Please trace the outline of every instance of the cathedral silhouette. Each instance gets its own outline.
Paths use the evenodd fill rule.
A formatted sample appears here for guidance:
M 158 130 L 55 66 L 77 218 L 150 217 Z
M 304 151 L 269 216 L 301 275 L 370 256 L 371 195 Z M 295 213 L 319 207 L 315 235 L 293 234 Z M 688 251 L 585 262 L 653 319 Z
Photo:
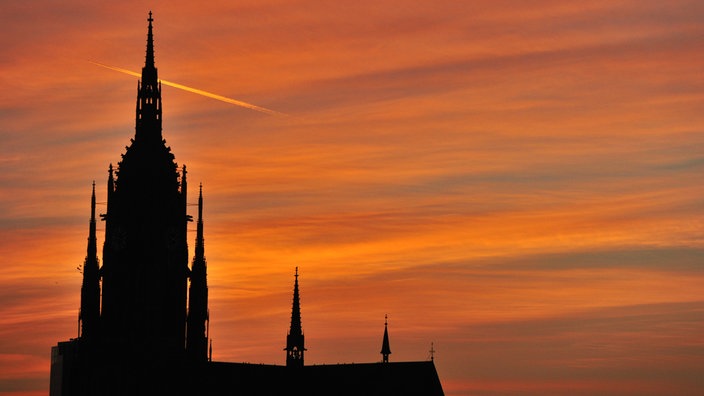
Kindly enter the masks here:
M 207 267 L 204 242 L 202 185 L 199 190 L 195 252 L 190 268 L 187 241 L 187 224 L 194 220 L 187 213 L 187 171 L 185 165 L 179 169 L 162 135 L 162 109 L 161 86 L 154 60 L 153 17 L 149 12 L 146 59 L 138 85 L 135 134 L 116 168 L 109 167 L 107 185 L 107 210 L 99 217 L 106 223 L 101 266 L 98 257 L 95 182 L 93 186 L 86 260 L 83 265 L 78 337 L 54 346 L 51 352 L 50 396 L 95 395 L 418 395 L 444 395 L 433 361 L 389 362 L 391 352 L 386 321 L 382 342 L 382 361 L 377 363 L 320 365 L 304 365 L 305 339 L 302 329 L 297 267 L 295 272 L 291 324 L 286 338 L 285 365 L 214 362 L 208 332 L 209 325 Z

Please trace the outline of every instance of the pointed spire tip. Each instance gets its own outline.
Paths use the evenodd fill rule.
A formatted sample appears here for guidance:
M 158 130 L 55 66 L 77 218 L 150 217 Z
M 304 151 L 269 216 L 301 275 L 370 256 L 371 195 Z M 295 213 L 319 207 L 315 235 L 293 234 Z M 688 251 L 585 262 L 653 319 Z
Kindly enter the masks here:
M 152 17 L 152 11 L 149 12 L 148 25 L 147 44 L 145 66 L 146 68 L 155 69 L 154 55 L 153 34 L 153 27 L 152 23 L 154 19 Z M 157 80 L 155 73 L 154 76 L 153 81 L 147 79 L 145 74 L 143 70 L 142 77 L 142 83 L 152 83 L 156 84 Z

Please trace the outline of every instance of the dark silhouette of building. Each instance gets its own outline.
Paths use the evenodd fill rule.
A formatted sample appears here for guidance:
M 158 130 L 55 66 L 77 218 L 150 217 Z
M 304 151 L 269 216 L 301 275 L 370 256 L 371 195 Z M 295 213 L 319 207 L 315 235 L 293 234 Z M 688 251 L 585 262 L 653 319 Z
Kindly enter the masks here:
M 87 255 L 83 265 L 78 337 L 52 347 L 50 395 L 155 395 L 176 394 L 211 395 L 443 395 L 433 361 L 389 363 L 388 324 L 386 320 L 382 347 L 383 363 L 304 366 L 305 347 L 301 319 L 298 271 L 296 267 L 290 329 L 286 338 L 286 366 L 212 362 L 212 343 L 208 349 L 209 333 L 208 291 L 203 222 L 203 188 L 199 188 L 197 229 L 194 258 L 188 267 L 187 224 L 193 220 L 187 213 L 187 173 L 185 165 L 179 169 L 162 135 L 161 86 L 154 60 L 153 19 L 149 12 L 146 59 L 138 87 L 135 135 L 115 170 L 111 164 L 108 171 L 106 213 L 100 215 L 105 224 L 102 268 L 97 253 L 95 182 L 92 190 Z

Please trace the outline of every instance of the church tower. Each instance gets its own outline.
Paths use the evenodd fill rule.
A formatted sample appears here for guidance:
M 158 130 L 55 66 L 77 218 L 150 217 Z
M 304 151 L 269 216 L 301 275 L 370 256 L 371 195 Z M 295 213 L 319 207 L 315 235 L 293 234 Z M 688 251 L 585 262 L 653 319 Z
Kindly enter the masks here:
M 302 330 L 298 280 L 298 267 L 296 267 L 292 309 L 290 330 L 287 336 L 287 345 L 285 349 L 286 353 L 286 367 L 304 367 L 304 350 L 305 352 L 304 342 L 305 338 Z
M 81 289 L 81 304 L 79 318 L 81 326 L 81 337 L 92 340 L 96 338 L 99 328 L 100 306 L 99 262 L 97 254 L 96 219 L 95 212 L 96 206 L 95 183 L 93 181 L 91 201 L 91 215 L 89 225 L 89 233 L 87 247 L 87 254 L 82 268 L 83 274 L 83 279 Z
M 180 168 L 162 136 L 162 108 L 161 85 L 155 64 L 153 18 L 149 12 L 145 63 L 138 83 L 134 135 L 117 165 L 110 164 L 108 171 L 106 212 L 99 215 L 104 222 L 105 235 L 101 268 L 97 253 L 95 183 L 93 183 L 87 252 L 83 267 L 79 321 L 79 337 L 58 343 L 51 351 L 50 396 L 120 396 L 249 394 L 253 393 L 271 395 L 327 394 L 348 395 L 444 395 L 433 362 L 387 363 L 390 352 L 386 320 L 382 347 L 383 363 L 339 365 L 304 366 L 305 338 L 302 330 L 298 272 L 296 266 L 290 326 L 286 339 L 286 370 L 282 366 L 241 363 L 212 362 L 212 341 L 209 336 L 207 265 L 204 245 L 203 190 L 199 191 L 195 251 L 190 269 L 187 241 L 187 224 L 193 220 L 187 213 L 187 173 L 185 165 Z
M 197 232 L 196 240 L 195 252 L 190 275 L 189 302 L 188 308 L 186 348 L 189 356 L 194 361 L 206 361 L 208 358 L 208 325 L 209 321 L 208 302 L 207 271 L 207 266 L 204 251 L 203 218 L 203 201 L 202 184 L 199 191 L 198 207 Z
M 108 199 L 107 212 L 103 217 L 105 221 L 105 239 L 101 272 L 103 287 L 101 325 L 102 337 L 108 344 L 132 354 L 178 357 L 184 354 L 186 323 L 186 298 L 188 269 L 186 196 L 187 192 L 185 165 L 180 175 L 170 149 L 162 137 L 162 115 L 161 88 L 154 59 L 153 20 L 150 11 L 147 37 L 146 58 L 138 88 L 136 108 L 135 135 L 115 170 L 110 166 L 107 190 Z

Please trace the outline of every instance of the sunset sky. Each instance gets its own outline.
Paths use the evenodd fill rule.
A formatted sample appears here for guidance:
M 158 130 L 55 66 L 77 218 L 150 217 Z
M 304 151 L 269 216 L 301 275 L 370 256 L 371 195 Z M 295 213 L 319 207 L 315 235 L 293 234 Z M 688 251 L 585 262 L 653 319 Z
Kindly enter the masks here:
M 438 373 L 447 396 L 577 394 L 702 394 L 704 387 L 704 11 L 703 1 L 508 1 L 311 1 L 307 0 L 102 2 L 5 0 L 0 7 L 0 395 L 47 395 L 51 346 L 76 336 L 82 265 L 86 252 L 92 180 L 97 181 L 98 212 L 104 212 L 108 164 L 116 165 L 134 133 L 137 78 L 91 62 L 139 72 L 144 64 L 148 11 L 154 11 L 155 56 L 160 78 L 286 114 L 267 114 L 164 85 L 164 136 L 179 165 L 188 165 L 189 200 L 196 204 L 198 182 L 203 182 L 205 234 L 214 361 L 284 364 L 295 266 L 299 267 L 306 364 L 379 362 L 385 314 L 389 314 L 390 361 L 427 360 L 432 341 Z M 195 223 L 188 234 L 193 255 Z M 100 247 L 105 229 L 98 223 Z

